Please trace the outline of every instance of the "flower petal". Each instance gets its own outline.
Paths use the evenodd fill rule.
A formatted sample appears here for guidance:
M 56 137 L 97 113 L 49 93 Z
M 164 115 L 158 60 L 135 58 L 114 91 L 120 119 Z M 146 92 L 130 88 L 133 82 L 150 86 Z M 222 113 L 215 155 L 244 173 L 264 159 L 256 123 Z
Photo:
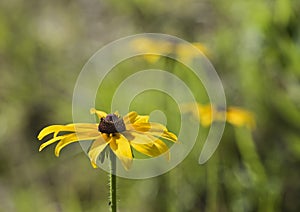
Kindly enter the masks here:
M 126 139 L 129 141 L 134 143 L 141 144 L 153 143 L 157 138 L 149 136 L 145 133 L 140 133 L 137 131 L 126 131 L 121 133 L 126 137 Z
M 52 133 L 56 133 L 57 135 L 57 132 L 62 131 L 61 129 L 62 129 L 66 126 L 64 125 L 53 125 L 46 127 L 41 130 L 38 136 L 38 139 L 41 140 L 46 136 Z M 73 128 L 65 131 L 69 131 L 73 132 L 76 130 Z
M 228 122 L 236 126 L 245 126 L 250 129 L 254 129 L 256 125 L 254 117 L 254 115 L 250 112 L 246 110 L 236 107 L 229 107 L 227 111 L 227 122 Z
M 159 151 L 161 155 L 162 154 L 168 151 L 169 149 L 167 145 L 162 141 L 159 139 L 157 139 L 154 143 L 154 144 Z
M 123 120 L 126 126 L 126 124 L 130 124 L 134 123 L 134 122 L 136 119 L 138 115 L 135 111 L 133 111 L 127 114 L 123 117 Z
M 69 129 L 71 130 L 73 127 L 74 131 L 74 132 L 79 133 L 99 133 L 98 128 L 98 124 L 88 123 L 77 123 L 75 124 L 71 124 L 65 125 L 65 127 L 61 129 L 61 133 L 62 132 L 68 131 L 66 130 Z M 55 133 L 54 136 L 55 136 L 59 133 Z
M 221 120 L 223 116 L 224 112 L 217 112 L 217 111 L 214 106 L 210 104 L 204 105 L 198 104 L 198 110 L 200 118 L 200 122 L 202 126 L 207 127 L 211 125 L 213 121 L 217 120 Z
M 162 132 L 167 131 L 167 129 L 164 125 L 157 123 L 151 122 L 149 123 L 144 123 L 130 124 L 126 125 L 126 129 L 128 130 L 132 130 L 144 132 Z
M 61 150 L 63 148 L 69 144 L 70 144 L 77 141 L 86 140 L 93 140 L 99 138 L 100 135 L 101 137 L 101 134 L 96 132 L 90 132 L 88 133 L 73 133 L 66 136 L 56 145 L 55 150 L 55 155 L 58 157 Z
M 92 167 L 96 169 L 97 168 L 98 168 L 97 164 L 95 164 L 95 163 L 91 161 L 91 163 Z
M 163 138 L 174 142 L 177 142 L 177 138 L 178 139 L 176 135 L 172 133 L 167 131 L 161 132 L 155 132 L 151 131 L 146 133 L 148 135 L 150 135 Z
M 123 135 L 119 134 L 113 136 L 110 143 L 110 146 L 113 151 L 116 155 L 121 161 L 125 169 L 127 170 L 131 167 L 132 161 L 132 153 L 130 145 L 128 141 Z
M 134 121 L 133 124 L 144 123 L 148 123 L 149 121 L 149 116 L 145 115 L 138 115 Z
M 193 116 L 199 121 L 202 126 L 206 127 L 210 126 L 213 121 L 212 117 L 214 114 L 214 118 L 216 118 L 216 111 L 214 107 L 210 104 L 203 105 L 198 103 L 185 103 L 181 105 L 181 109 L 183 113 L 192 113 Z
M 39 151 L 41 151 L 47 146 L 62 139 L 68 135 L 64 135 L 62 136 L 58 136 L 51 139 L 46 142 L 45 142 L 42 144 L 41 145 L 39 149 Z
M 168 151 L 169 148 L 168 147 L 164 142 L 159 139 L 156 139 L 155 142 L 146 144 L 143 144 L 131 143 L 131 146 L 136 150 L 148 156 L 152 157 L 156 157 Z
M 43 129 L 41 131 L 38 136 L 39 141 L 40 140 L 44 138 L 46 136 L 52 133 L 54 133 L 54 137 L 56 137 L 59 132 L 73 132 L 77 131 L 78 132 L 94 130 L 98 130 L 98 124 L 86 123 L 80 124 L 82 123 L 78 123 L 76 124 L 58 125 L 53 125 L 46 127 Z
M 107 113 L 106 113 L 102 111 L 96 110 L 95 108 L 91 108 L 90 111 L 91 114 L 96 114 L 97 115 L 99 119 L 103 118 L 107 116 Z
M 102 136 L 100 137 L 94 141 L 91 147 L 89 152 L 88 153 L 90 159 L 92 164 L 96 164 L 97 159 L 102 151 L 103 151 L 108 144 L 110 139 L 110 138 L 107 140 L 105 140 Z
M 130 124 L 144 123 L 148 123 L 149 121 L 149 116 L 145 115 L 139 115 L 134 111 L 133 111 L 129 113 L 123 117 L 123 118 L 125 125 Z
M 74 127 L 76 130 L 77 128 L 81 130 L 87 129 L 94 130 L 98 130 L 98 124 L 90 123 L 76 123 L 72 124 L 65 125 L 67 126 Z

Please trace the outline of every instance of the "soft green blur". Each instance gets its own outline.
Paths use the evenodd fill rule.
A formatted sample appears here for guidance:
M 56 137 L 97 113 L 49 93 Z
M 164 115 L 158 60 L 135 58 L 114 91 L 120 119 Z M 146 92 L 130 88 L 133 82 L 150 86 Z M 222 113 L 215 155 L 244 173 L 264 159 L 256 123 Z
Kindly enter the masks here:
M 64 124 L 72 122 L 72 95 L 76 79 L 86 61 L 100 48 L 111 41 L 132 34 L 148 32 L 156 32 L 174 35 L 191 42 L 201 42 L 206 46 L 209 52 L 208 56 L 218 72 L 226 92 L 227 104 L 243 107 L 250 110 L 256 114 L 257 127 L 253 132 L 227 125 L 221 143 L 212 158 L 204 166 L 197 163 L 203 141 L 208 129 L 201 128 L 199 139 L 192 152 L 179 166 L 162 176 L 145 180 L 118 179 L 118 211 L 175 211 L 300 211 L 300 181 L 300 37 L 300 0 L 257 0 L 199 1 L 193 0 L 181 1 L 135 0 L 131 1 L 81 0 L 67 1 L 5 0 L 0 3 L 0 211 L 41 211 L 45 212 L 60 211 L 108 211 L 108 178 L 105 172 L 91 167 L 88 159 L 78 144 L 72 144 L 64 149 L 59 158 L 54 157 L 53 145 L 38 153 L 40 143 L 36 137 L 38 133 L 43 127 L 53 124 Z M 132 104 L 132 108 L 143 114 L 160 108 L 168 117 L 168 127 L 174 131 L 178 130 L 178 122 L 171 122 L 174 102 L 154 93 L 140 94 Z M 109 109 L 114 87 L 134 70 L 121 65 L 103 85 L 107 92 L 98 96 L 98 109 Z M 191 82 L 190 87 L 198 96 L 198 100 L 206 103 L 207 99 L 200 82 Z M 175 73 L 186 81 L 190 79 L 189 75 L 181 74 L 179 67 L 172 69 L 168 64 L 165 68 Z M 137 66 L 133 63 L 132 67 L 145 69 L 152 67 L 144 64 Z

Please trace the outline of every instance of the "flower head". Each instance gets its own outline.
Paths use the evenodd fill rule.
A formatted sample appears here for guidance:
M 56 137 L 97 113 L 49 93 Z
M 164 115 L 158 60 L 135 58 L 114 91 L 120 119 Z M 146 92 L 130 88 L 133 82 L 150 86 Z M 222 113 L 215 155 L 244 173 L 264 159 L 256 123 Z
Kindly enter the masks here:
M 99 123 L 77 123 L 65 125 L 52 125 L 45 128 L 39 133 L 38 137 L 39 141 L 49 134 L 53 133 L 53 138 L 49 140 L 41 145 L 39 151 L 43 149 L 47 146 L 53 143 L 58 142 L 55 148 L 55 155 L 58 156 L 62 148 L 71 143 L 79 141 L 90 140 L 94 140 L 88 152 L 91 163 L 96 168 L 96 162 L 101 153 L 103 153 L 108 146 L 121 161 L 125 169 L 128 170 L 132 164 L 133 156 L 132 148 L 143 154 L 151 157 L 155 157 L 168 152 L 168 147 L 160 138 L 175 142 L 177 141 L 177 136 L 174 134 L 168 131 L 166 127 L 158 123 L 153 123 L 149 122 L 149 116 L 143 116 L 139 115 L 135 112 L 131 112 L 121 118 L 118 114 L 105 114 L 107 113 L 95 109 L 91 109 L 90 113 L 98 115 Z
M 209 104 L 204 105 L 197 103 L 187 103 L 182 105 L 182 108 L 183 112 L 187 113 L 189 112 L 193 114 L 200 122 L 202 126 L 207 127 L 211 125 L 213 121 L 226 121 L 231 124 L 235 126 L 240 127 L 244 126 L 250 129 L 254 129 L 256 125 L 255 121 L 254 116 L 251 112 L 246 110 L 239 107 L 228 107 L 226 110 L 217 108 L 213 105 Z M 196 110 L 194 109 L 192 108 L 196 108 Z

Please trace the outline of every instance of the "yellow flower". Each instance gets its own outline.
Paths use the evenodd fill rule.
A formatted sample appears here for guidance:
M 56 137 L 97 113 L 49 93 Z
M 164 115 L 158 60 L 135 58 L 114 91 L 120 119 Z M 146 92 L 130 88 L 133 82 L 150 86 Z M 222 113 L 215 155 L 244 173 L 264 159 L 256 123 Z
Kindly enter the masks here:
M 174 134 L 168 131 L 166 127 L 158 123 L 153 123 L 149 122 L 149 116 L 143 116 L 139 115 L 135 112 L 130 112 L 122 118 L 116 114 L 105 114 L 107 113 L 95 109 L 91 109 L 91 114 L 96 114 L 100 120 L 100 124 L 94 123 L 76 123 L 64 125 L 52 125 L 45 128 L 39 133 L 38 137 L 39 141 L 49 134 L 53 133 L 53 138 L 49 140 L 41 145 L 39 151 L 43 150 L 47 146 L 53 143 L 58 142 L 55 148 L 55 155 L 58 156 L 62 148 L 71 143 L 79 141 L 90 140 L 94 140 L 88 152 L 91 163 L 94 168 L 96 168 L 96 161 L 100 154 L 104 151 L 108 146 L 121 161 L 125 169 L 128 170 L 131 166 L 133 157 L 132 148 L 139 152 L 151 157 L 155 157 L 168 152 L 168 147 L 160 138 L 175 142 L 177 141 L 177 136 Z
M 157 40 L 144 37 L 146 38 L 140 38 L 133 40 L 132 45 L 132 46 L 136 51 L 141 52 L 149 52 L 149 54 L 144 54 L 143 57 L 150 63 L 154 63 L 158 61 L 161 57 L 168 55 L 172 55 L 179 59 L 183 62 L 187 62 L 187 63 L 191 62 L 192 59 L 198 56 L 198 52 L 192 51 L 191 50 L 191 46 L 183 42 L 177 43 L 171 41 L 163 40 Z M 194 47 L 198 49 L 202 54 L 207 56 L 208 55 L 208 51 L 206 47 L 201 43 L 197 42 L 193 43 L 191 43 Z M 150 54 L 154 52 L 158 53 L 163 54 L 161 55 Z
M 147 54 L 143 54 L 143 56 L 149 63 L 153 63 L 157 62 L 161 55 L 157 55 L 153 54 L 150 53 L 157 52 L 161 54 L 167 54 L 171 53 L 173 46 L 171 42 L 162 41 L 158 40 L 150 39 L 152 38 L 148 38 L 144 37 L 146 38 L 140 38 L 133 40 L 132 45 L 132 46 L 136 51 L 141 52 L 150 52 Z
M 182 111 L 185 113 L 191 112 L 200 122 L 202 126 L 206 127 L 210 126 L 213 121 L 226 121 L 231 124 L 235 126 L 240 127 L 244 126 L 250 129 L 254 129 L 256 125 L 253 113 L 244 109 L 237 107 L 229 107 L 226 111 L 221 109 L 216 108 L 214 105 L 208 104 L 204 105 L 197 103 L 187 103 L 182 105 Z M 194 110 L 194 109 L 196 105 L 197 110 Z
M 193 59 L 198 57 L 199 52 L 195 51 L 191 51 L 191 46 L 184 43 L 181 43 L 176 46 L 176 55 L 178 59 L 180 59 L 181 62 L 186 63 L 190 63 Z M 206 47 L 202 44 L 198 42 L 194 43 L 192 43 L 193 46 L 199 50 L 202 54 L 206 56 L 208 55 L 208 51 Z

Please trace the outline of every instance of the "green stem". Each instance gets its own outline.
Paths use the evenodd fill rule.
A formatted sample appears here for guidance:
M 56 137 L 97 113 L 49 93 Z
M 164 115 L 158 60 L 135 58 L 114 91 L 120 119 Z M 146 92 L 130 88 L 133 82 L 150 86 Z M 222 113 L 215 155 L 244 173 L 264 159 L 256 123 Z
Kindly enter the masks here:
M 116 212 L 117 210 L 116 192 L 116 157 L 112 151 L 110 151 L 110 175 L 109 173 L 110 179 L 110 184 L 109 182 L 110 190 L 110 204 L 111 210 L 112 212 Z

